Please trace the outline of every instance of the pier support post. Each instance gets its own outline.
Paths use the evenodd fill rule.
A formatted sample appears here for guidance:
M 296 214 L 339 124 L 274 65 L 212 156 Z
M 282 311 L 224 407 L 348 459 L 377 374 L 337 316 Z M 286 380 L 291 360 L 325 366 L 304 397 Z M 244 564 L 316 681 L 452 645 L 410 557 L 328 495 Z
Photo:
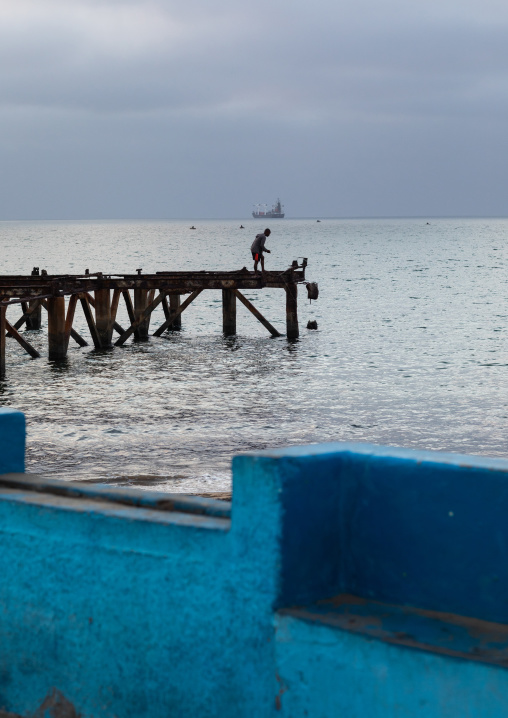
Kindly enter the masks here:
M 286 285 L 285 289 L 286 293 L 286 312 L 287 334 L 287 339 L 295 339 L 299 337 L 299 331 L 297 309 L 297 284 L 293 282 Z
M 65 297 L 52 297 L 47 300 L 48 320 L 48 337 L 49 353 L 48 355 L 50 360 L 60 360 L 66 357 L 68 343 L 66 337 L 65 325 L 66 321 L 65 304 Z
M 0 379 L 5 376 L 5 356 L 6 334 L 6 307 L 1 305 L 0 310 Z
M 235 335 L 236 333 L 236 296 L 232 290 L 228 289 L 222 289 L 223 324 L 223 332 L 226 336 Z
M 42 325 L 42 308 L 41 303 L 36 300 L 31 300 L 28 304 L 29 315 L 26 321 L 26 328 L 30 330 L 40 330 Z M 35 306 L 36 305 L 35 309 L 31 309 Z
M 31 300 L 28 305 L 29 315 L 26 321 L 26 328 L 29 330 L 40 330 L 42 325 L 42 307 L 40 301 L 38 304 L 36 300 Z M 34 267 L 32 271 L 31 276 L 39 276 L 39 268 Z M 35 309 L 31 309 L 35 306 L 36 305 Z
M 134 289 L 134 315 L 135 321 L 138 321 L 148 305 L 148 291 L 145 289 Z M 145 321 L 141 322 L 139 326 L 135 329 L 134 334 L 135 340 L 140 341 L 148 341 L 149 324 L 150 320 L 148 317 Z
M 165 293 L 161 291 L 161 293 L 165 296 L 163 296 L 161 304 L 164 312 L 165 318 L 165 319 L 169 319 L 170 317 L 170 311 L 167 297 Z
M 170 302 L 170 315 L 174 315 L 180 307 L 180 294 L 171 294 L 169 298 Z M 170 329 L 175 330 L 180 330 L 182 325 L 181 313 L 179 314 L 174 321 L 170 327 Z
M 103 348 L 111 346 L 113 326 L 111 319 L 111 314 L 110 289 L 100 289 L 95 291 L 95 310 L 97 331 Z

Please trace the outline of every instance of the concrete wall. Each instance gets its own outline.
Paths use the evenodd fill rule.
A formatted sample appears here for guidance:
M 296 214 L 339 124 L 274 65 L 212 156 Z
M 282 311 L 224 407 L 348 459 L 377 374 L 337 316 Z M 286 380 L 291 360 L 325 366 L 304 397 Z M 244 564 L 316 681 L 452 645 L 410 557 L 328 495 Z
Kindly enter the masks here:
M 305 447 L 234 458 L 233 507 L 219 502 L 43 480 L 7 473 L 23 471 L 24 417 L 0 412 L 0 551 L 0 710 L 26 716 L 65 718 L 201 716 L 370 716 L 508 716 L 508 538 L 508 462 L 344 444 Z
M 252 715 L 252 705 L 271 705 L 275 691 L 272 605 L 274 589 L 276 556 L 269 550 L 273 543 L 259 513 L 244 524 L 240 519 L 232 531 L 230 519 L 180 512 L 128 506 L 100 500 L 94 487 L 94 498 L 88 498 L 85 486 L 81 498 L 58 496 L 17 488 L 0 488 L 0 496 L 0 708 L 30 716 L 55 687 L 82 716 L 154 717 L 187 714 L 199 716 Z
M 508 714 L 508 461 L 370 446 L 344 444 L 294 448 L 271 454 L 281 477 L 282 533 L 281 591 L 277 599 L 276 626 L 276 661 L 281 715 L 326 718 L 334 716 L 381 718 L 494 717 Z
M 25 468 L 25 416 L 20 412 L 15 410 L 4 408 L 0 408 L 0 475 L 9 472 L 24 472 Z
M 508 714 L 508 677 L 506 668 L 450 658 L 427 651 L 417 651 L 336 629 L 329 625 L 299 620 L 289 615 L 277 615 L 277 654 L 276 659 L 279 682 L 281 710 L 276 714 L 288 718 L 343 718 L 505 718 Z

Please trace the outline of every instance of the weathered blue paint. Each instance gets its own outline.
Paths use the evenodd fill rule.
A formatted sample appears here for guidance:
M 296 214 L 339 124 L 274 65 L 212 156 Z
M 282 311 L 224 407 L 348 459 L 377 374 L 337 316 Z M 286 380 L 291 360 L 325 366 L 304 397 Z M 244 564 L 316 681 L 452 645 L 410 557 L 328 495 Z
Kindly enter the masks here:
M 508 461 L 360 445 L 324 445 L 271 452 L 281 474 L 282 564 L 280 591 L 278 598 L 276 658 L 280 689 L 279 704 L 283 716 L 367 716 L 374 718 L 456 716 L 508 716 L 508 472 Z M 305 536 L 298 539 L 297 518 L 307 500 L 315 517 L 327 517 L 334 525 L 318 520 L 305 524 Z M 363 607 L 349 605 L 344 617 L 335 605 L 345 593 L 362 597 Z M 318 490 L 308 499 L 300 491 L 303 484 Z M 325 540 L 333 535 L 334 549 Z
M 308 602 L 340 592 L 350 592 L 377 600 L 406 603 L 440 611 L 450 611 L 508 623 L 508 573 L 500 570 L 505 561 L 508 544 L 508 462 L 504 460 L 430 452 L 422 452 L 363 444 L 324 444 L 313 447 L 296 447 L 266 454 L 260 460 L 268 467 L 271 461 L 280 478 L 283 556 L 279 606 Z M 450 587 L 463 586 L 461 591 Z
M 453 614 L 373 601 L 348 594 L 339 594 L 334 597 L 303 607 L 283 609 L 279 612 L 281 616 L 290 616 L 311 623 L 318 623 L 393 644 L 430 651 L 457 658 L 463 658 L 508 667 L 508 625 L 474 619 Z
M 508 714 L 508 671 L 504 668 L 443 657 L 437 654 L 403 648 L 318 623 L 314 624 L 281 614 L 277 619 L 277 661 L 281 710 L 276 714 L 284 718 L 422 718 L 505 718 Z
M 0 709 L 30 716 L 61 696 L 84 718 L 165 718 L 169 715 L 240 717 L 348 715 L 369 718 L 508 715 L 508 672 L 503 663 L 508 646 L 508 462 L 361 445 L 331 444 L 235 457 L 233 508 L 216 502 L 11 476 L 0 480 Z M 22 471 L 22 464 L 6 458 L 25 435 L 18 414 L 9 432 L 0 432 L 0 457 L 3 472 Z
M 0 408 L 0 474 L 11 472 L 24 472 L 25 468 L 25 418 L 23 413 L 9 408 Z

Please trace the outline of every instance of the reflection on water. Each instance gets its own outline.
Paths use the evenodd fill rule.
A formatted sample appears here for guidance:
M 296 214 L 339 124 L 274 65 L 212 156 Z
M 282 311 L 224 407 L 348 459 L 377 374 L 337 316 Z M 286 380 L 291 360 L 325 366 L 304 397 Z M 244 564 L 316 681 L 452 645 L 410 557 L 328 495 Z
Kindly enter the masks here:
M 52 373 L 63 373 L 71 369 L 71 365 L 68 358 L 66 358 L 55 360 L 48 360 L 48 364 Z M 27 336 L 32 332 L 26 332 Z
M 28 340 L 43 354 L 34 361 L 13 342 L 8 342 L 6 380 L 0 383 L 0 405 L 17 407 L 28 414 L 27 469 L 69 479 L 83 479 L 175 491 L 226 491 L 229 485 L 231 456 L 237 452 L 291 444 L 336 440 L 359 441 L 505 456 L 508 409 L 506 318 L 507 252 L 504 241 L 508 225 L 506 220 L 435 220 L 427 227 L 424 220 L 340 221 L 284 221 L 272 231 L 274 247 L 268 266 L 283 269 L 298 255 L 309 256 L 308 278 L 320 282 L 320 299 L 310 305 L 303 291 L 299 293 L 300 340 L 274 338 L 239 304 L 236 337 L 223 337 L 220 293 L 204 292 L 182 315 L 182 331 L 102 352 L 71 343 L 66 361 L 48 362 L 46 332 L 27 332 Z M 186 223 L 0 223 L 3 273 L 29 272 L 34 263 L 53 272 L 79 272 L 89 265 L 104 272 L 173 269 L 237 269 L 250 263 L 249 246 L 258 226 L 252 220 L 249 237 L 232 222 L 207 222 L 190 234 Z M 283 290 L 246 291 L 246 295 L 281 332 L 285 329 L 285 298 Z M 78 309 L 75 330 L 88 338 L 86 322 Z M 153 317 L 154 328 L 165 320 L 160 306 Z M 117 321 L 127 327 L 127 314 L 121 305 Z M 318 321 L 319 331 L 305 329 L 309 319 Z M 9 317 L 15 319 L 19 310 L 9 308 Z M 209 246 L 218 248 L 210 258 Z

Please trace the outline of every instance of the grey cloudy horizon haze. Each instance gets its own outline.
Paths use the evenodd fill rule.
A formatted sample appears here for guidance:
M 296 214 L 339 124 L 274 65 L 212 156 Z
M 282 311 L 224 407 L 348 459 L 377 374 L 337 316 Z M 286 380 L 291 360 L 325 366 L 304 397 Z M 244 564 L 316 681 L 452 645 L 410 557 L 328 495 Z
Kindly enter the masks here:
M 422 5 L 390 0 L 382 4 L 370 0 L 342 3 L 323 0 L 313 3 L 284 0 L 249 2 L 186 0 L 72 0 L 68 1 L 0 0 L 0 219 L 94 219 L 208 217 L 248 217 L 254 203 L 283 199 L 288 216 L 507 216 L 508 147 L 506 128 L 508 104 L 508 6 L 500 2 L 432 0 Z

